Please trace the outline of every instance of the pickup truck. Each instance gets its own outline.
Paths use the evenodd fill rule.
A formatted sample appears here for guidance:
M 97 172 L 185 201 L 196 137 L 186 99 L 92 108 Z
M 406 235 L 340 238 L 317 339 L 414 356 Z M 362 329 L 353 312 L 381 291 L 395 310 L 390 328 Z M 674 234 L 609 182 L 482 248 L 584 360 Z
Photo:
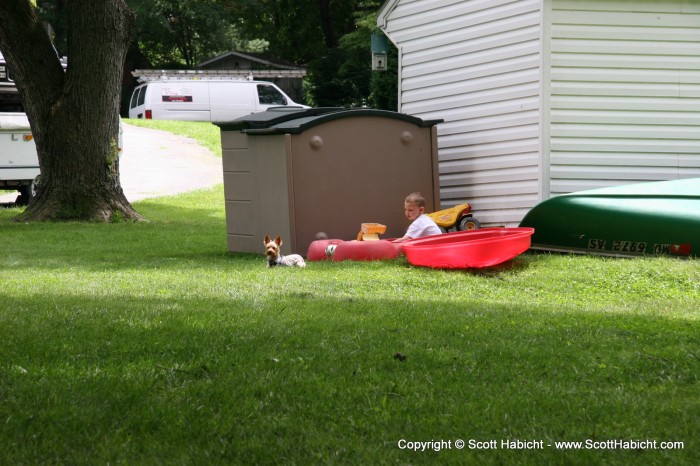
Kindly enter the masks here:
M 36 148 L 27 118 L 24 113 L 8 112 L 0 112 L 0 189 L 17 190 L 20 194 L 15 202 L 20 205 L 26 205 L 34 193 L 35 188 L 40 172 Z

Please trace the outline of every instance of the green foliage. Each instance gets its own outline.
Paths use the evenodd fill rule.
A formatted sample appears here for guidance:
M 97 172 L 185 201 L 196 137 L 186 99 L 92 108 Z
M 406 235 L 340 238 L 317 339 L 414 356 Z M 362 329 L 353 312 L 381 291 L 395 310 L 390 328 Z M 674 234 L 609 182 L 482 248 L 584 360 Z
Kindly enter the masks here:
M 179 67 L 191 68 L 196 64 L 235 47 L 238 34 L 223 2 L 216 0 L 128 0 L 129 6 L 137 13 L 137 39 L 141 53 L 155 66 L 181 68 Z
M 232 4 L 232 14 L 238 18 L 238 24 L 243 36 L 262 38 L 270 42 L 269 52 L 273 55 L 303 66 L 323 56 L 326 48 L 337 48 L 341 36 L 354 29 L 354 13 L 358 4 L 357 0 L 340 1 L 322 0 L 241 0 Z
M 324 51 L 323 55 L 311 61 L 308 66 L 307 87 L 307 94 L 306 99 L 312 106 L 323 107 L 344 106 L 349 107 L 354 106 L 356 94 L 354 91 L 358 83 L 350 83 L 340 75 L 339 70 L 345 61 L 345 54 L 342 49 L 330 48 Z
M 380 73 L 371 73 L 370 35 L 376 31 L 376 13 L 383 2 L 379 0 L 357 0 L 342 2 L 307 0 L 293 2 L 285 1 L 259 1 L 249 0 L 236 3 L 235 14 L 239 16 L 241 33 L 249 37 L 259 37 L 270 43 L 268 51 L 272 56 L 280 57 L 307 68 L 309 73 L 304 84 L 307 103 L 316 106 L 342 106 L 347 107 L 370 106 L 377 108 L 395 110 L 397 81 L 395 48 L 391 51 L 393 58 L 389 63 L 391 71 Z
M 375 108 L 395 110 L 397 101 L 397 57 L 395 47 L 390 46 L 389 72 L 371 72 L 370 35 L 378 31 L 376 24 L 376 13 L 382 4 L 382 0 L 355 0 L 339 2 L 328 0 L 245 0 L 234 2 L 215 0 L 128 0 L 128 4 L 137 14 L 136 48 L 131 53 L 131 61 L 142 67 L 165 68 L 193 68 L 196 64 L 231 50 L 267 54 L 271 59 L 307 67 L 309 73 L 304 83 L 306 102 L 316 106 L 343 106 L 347 107 L 370 106 Z M 65 12 L 60 1 L 46 0 L 40 3 L 40 12 L 53 26 L 58 48 L 65 53 Z M 126 85 L 124 101 L 130 96 L 132 88 Z
M 398 66 L 397 48 L 389 41 L 389 53 L 387 65 L 387 71 L 371 71 L 371 34 L 376 33 L 381 33 L 376 24 L 376 13 L 382 2 L 367 0 L 359 2 L 358 10 L 355 14 L 355 29 L 342 37 L 340 41 L 341 48 L 345 51 L 347 58 L 338 71 L 338 75 L 346 81 L 347 85 L 353 89 L 354 101 L 351 106 L 365 106 L 387 110 L 397 110 Z
M 376 26 L 376 13 L 382 2 L 375 0 L 357 1 L 352 15 L 354 24 L 345 30 L 339 39 L 337 47 L 328 47 L 322 56 L 309 62 L 309 96 L 307 100 L 318 106 L 338 106 L 353 107 L 368 106 L 381 109 L 396 110 L 397 100 L 397 64 L 395 47 L 391 46 L 392 59 L 388 62 L 389 72 L 371 72 L 371 53 L 370 42 L 372 33 L 379 32 Z
M 119 154 L 119 149 L 118 144 L 116 138 L 112 137 L 110 140 L 110 146 L 109 153 L 106 159 L 106 168 L 111 178 L 115 178 L 118 176 L 118 172 L 115 168 L 115 165 L 118 160 Z
M 396 47 L 390 43 L 388 52 L 387 65 L 387 71 L 381 72 L 372 72 L 370 84 L 370 93 L 368 99 L 368 103 L 370 107 L 386 110 L 397 111 L 398 103 L 398 53 Z

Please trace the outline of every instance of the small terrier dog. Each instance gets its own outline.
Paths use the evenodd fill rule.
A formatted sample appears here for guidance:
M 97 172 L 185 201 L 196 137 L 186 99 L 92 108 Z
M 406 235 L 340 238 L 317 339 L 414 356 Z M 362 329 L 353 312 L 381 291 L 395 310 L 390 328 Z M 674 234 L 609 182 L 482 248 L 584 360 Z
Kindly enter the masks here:
M 292 254 L 285 256 L 281 255 L 280 248 L 282 244 L 282 240 L 280 236 L 277 236 L 273 242 L 270 237 L 266 235 L 263 241 L 265 248 L 265 255 L 268 263 L 268 267 L 279 266 L 291 266 L 304 267 L 307 265 L 301 255 L 297 254 Z

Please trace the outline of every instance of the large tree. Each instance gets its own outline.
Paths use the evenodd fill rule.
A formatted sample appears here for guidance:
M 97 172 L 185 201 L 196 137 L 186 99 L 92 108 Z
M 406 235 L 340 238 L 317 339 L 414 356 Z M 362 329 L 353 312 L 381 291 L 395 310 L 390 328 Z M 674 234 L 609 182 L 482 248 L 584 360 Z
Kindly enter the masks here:
M 0 1 L 0 47 L 12 71 L 34 135 L 42 175 L 35 197 L 22 215 L 22 220 L 71 219 L 109 221 L 117 218 L 140 219 L 126 199 L 120 186 L 118 143 L 120 95 L 123 63 L 134 29 L 134 16 L 124 0 L 62 0 L 66 13 L 66 45 L 69 59 L 67 69 L 63 69 L 47 31 L 30 0 Z

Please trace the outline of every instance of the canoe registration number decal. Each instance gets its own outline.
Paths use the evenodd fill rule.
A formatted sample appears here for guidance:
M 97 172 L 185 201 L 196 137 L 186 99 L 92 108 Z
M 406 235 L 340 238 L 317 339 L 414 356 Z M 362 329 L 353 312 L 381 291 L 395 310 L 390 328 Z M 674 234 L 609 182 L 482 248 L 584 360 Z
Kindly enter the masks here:
M 614 241 L 613 244 L 612 250 L 616 252 L 622 252 L 643 253 L 646 251 L 647 243 L 645 242 L 623 241 Z
M 614 240 L 612 244 L 611 250 L 615 252 L 643 254 L 649 252 L 655 254 L 689 255 L 691 251 L 691 244 L 654 244 L 652 251 L 648 251 L 646 242 L 619 240 Z M 588 249 L 594 251 L 602 251 L 606 250 L 607 240 L 603 239 L 588 239 Z

